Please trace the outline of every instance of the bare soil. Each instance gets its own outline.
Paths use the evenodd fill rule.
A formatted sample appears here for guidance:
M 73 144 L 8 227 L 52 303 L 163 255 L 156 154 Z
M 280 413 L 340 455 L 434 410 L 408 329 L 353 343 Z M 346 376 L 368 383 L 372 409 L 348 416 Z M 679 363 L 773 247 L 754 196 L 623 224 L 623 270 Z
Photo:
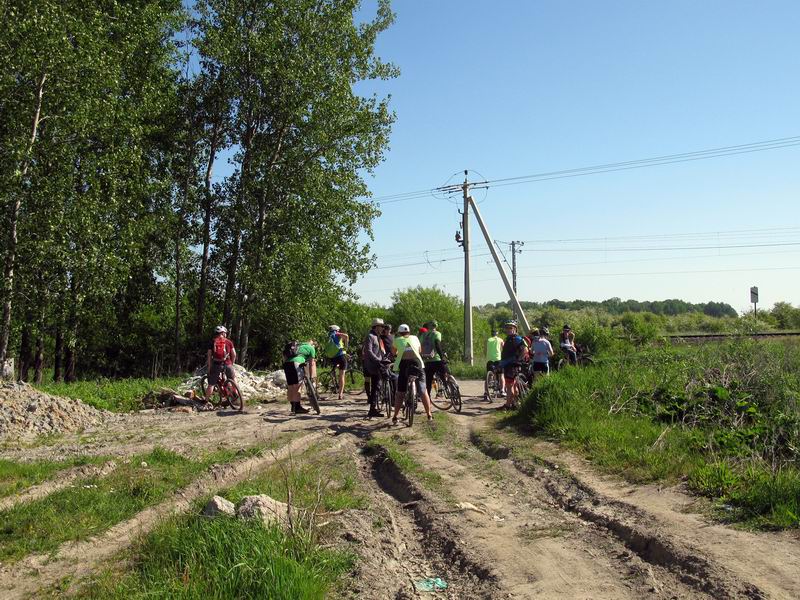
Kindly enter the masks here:
M 13 459 L 56 458 L 73 455 L 102 455 L 123 457 L 161 447 L 191 456 L 201 448 L 248 448 L 285 434 L 295 439 L 287 448 L 322 437 L 336 440 L 335 451 L 358 465 L 362 485 L 369 491 L 370 509 L 339 516 L 342 543 L 362 556 L 347 593 L 354 598 L 412 598 L 430 595 L 416 590 L 415 583 L 437 576 L 449 584 L 438 596 L 452 598 L 800 598 L 800 542 L 797 532 L 753 533 L 718 524 L 700 511 L 692 512 L 696 500 L 679 488 L 634 486 L 594 472 L 591 465 L 551 444 L 528 439 L 509 440 L 509 445 L 528 443 L 543 462 L 516 460 L 512 448 L 479 448 L 472 431 L 489 426 L 492 407 L 481 400 L 482 382 L 463 382 L 464 411 L 449 415 L 455 434 L 436 441 L 422 431 L 429 426 L 419 418 L 412 428 L 390 426 L 388 419 L 366 419 L 364 398 L 323 401 L 321 416 L 291 417 L 285 403 L 270 404 L 242 413 L 165 414 L 148 413 L 129 415 L 96 430 L 63 436 L 46 444 L 4 448 L 0 456 Z M 29 597 L 79 569 L 85 576 L 166 515 L 188 508 L 194 500 L 270 464 L 263 456 L 213 471 L 170 500 L 112 528 L 96 540 L 62 546 L 54 557 L 28 557 L 10 569 L 0 570 L 0 595 L 5 598 Z M 402 472 L 381 449 L 367 456 L 362 449 L 366 440 L 388 433 L 402 437 L 405 448 L 424 469 L 441 475 L 441 485 L 433 487 Z

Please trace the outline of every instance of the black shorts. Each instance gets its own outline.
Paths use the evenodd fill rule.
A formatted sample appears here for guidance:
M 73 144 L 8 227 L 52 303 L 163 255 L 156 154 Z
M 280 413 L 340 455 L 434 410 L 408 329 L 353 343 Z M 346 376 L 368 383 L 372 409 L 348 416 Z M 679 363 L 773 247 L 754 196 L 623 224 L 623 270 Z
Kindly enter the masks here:
M 236 379 L 235 378 L 233 367 L 222 362 L 211 361 L 211 369 L 208 375 L 208 385 L 215 385 L 219 379 L 220 373 L 224 372 L 226 377 L 230 380 Z
M 424 366 L 426 381 L 426 387 L 429 392 L 431 390 L 434 377 L 437 373 L 444 379 L 449 373 L 446 363 L 442 361 L 430 361 L 425 363 L 425 368 Z
M 348 370 L 348 362 L 346 354 L 341 354 L 337 356 L 330 359 L 331 366 L 337 367 L 344 371 Z
M 488 361 L 486 364 L 486 370 L 487 372 L 494 371 L 499 367 L 500 363 L 500 361 Z
M 305 377 L 305 364 L 288 361 L 283 363 L 283 367 L 284 372 L 287 381 L 287 385 L 296 385 L 302 382 Z
M 407 391 L 407 387 L 408 381 L 411 376 L 417 377 L 418 392 L 422 389 L 423 382 L 425 377 L 425 372 L 415 361 L 409 360 L 401 360 L 399 368 L 399 373 L 397 383 L 397 392 L 404 393 Z
M 532 362 L 532 371 L 535 372 L 549 373 L 549 363 L 537 362 Z
M 508 364 L 503 367 L 503 374 L 506 379 L 513 380 L 520 374 L 521 370 L 521 363 L 511 363 L 513 364 Z

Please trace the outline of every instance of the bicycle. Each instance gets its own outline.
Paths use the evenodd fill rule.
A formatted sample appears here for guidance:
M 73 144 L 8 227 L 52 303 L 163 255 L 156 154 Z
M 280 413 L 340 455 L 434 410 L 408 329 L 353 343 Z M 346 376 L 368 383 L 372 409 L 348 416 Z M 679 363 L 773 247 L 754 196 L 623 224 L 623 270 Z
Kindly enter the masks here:
M 488 402 L 492 402 L 492 400 L 500 398 L 503 392 L 503 381 L 502 368 L 496 366 L 486 372 L 485 381 L 485 387 L 484 400 Z
M 339 392 L 339 368 L 334 364 L 329 364 L 330 368 L 319 375 L 317 385 L 320 391 L 331 395 L 335 394 L 338 398 Z M 358 395 L 363 392 L 363 382 L 359 384 L 357 371 L 354 367 L 350 357 L 348 357 L 348 368 L 345 372 L 345 391 L 351 395 Z
M 389 377 L 388 371 L 381 371 L 381 374 L 377 382 L 378 387 L 377 392 L 377 406 L 378 410 L 383 409 L 384 413 L 389 417 L 392 413 L 394 404 L 394 400 L 391 383 Z M 373 377 L 372 385 L 376 385 L 376 382 Z
M 452 407 L 456 412 L 460 413 L 462 409 L 462 399 L 459 385 L 456 379 L 448 372 L 443 380 L 440 373 L 437 372 L 434 376 L 433 383 L 436 387 L 437 393 L 433 394 L 433 384 L 431 394 L 431 401 L 436 408 L 444 411 L 448 410 Z M 443 396 L 444 401 L 440 400 Z
M 244 405 L 243 398 L 237 384 L 234 380 L 228 379 L 223 370 L 221 370 L 215 383 L 210 402 L 217 408 L 226 405 L 235 410 L 243 413 Z M 204 375 L 201 381 L 201 385 L 203 394 L 208 387 L 208 375 Z
M 315 385 L 309 376 L 304 376 L 304 384 L 308 399 L 309 402 L 318 416 L 320 413 L 319 400 L 319 396 Z
M 413 425 L 414 416 L 416 412 L 418 404 L 418 391 L 417 387 L 418 383 L 418 377 L 411 375 L 408 379 L 407 388 L 404 400 L 404 417 L 406 420 L 408 428 Z
M 576 351 L 577 357 L 576 366 L 584 367 L 591 366 L 595 364 L 594 358 L 589 350 L 586 346 L 576 345 Z M 557 366 L 558 370 L 570 365 L 569 359 L 566 355 L 558 361 Z

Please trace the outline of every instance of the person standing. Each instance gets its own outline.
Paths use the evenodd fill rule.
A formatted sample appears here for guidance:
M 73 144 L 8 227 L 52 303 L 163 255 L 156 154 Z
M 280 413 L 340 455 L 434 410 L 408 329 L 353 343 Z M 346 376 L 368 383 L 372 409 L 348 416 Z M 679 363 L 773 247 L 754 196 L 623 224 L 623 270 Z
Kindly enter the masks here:
M 541 332 L 538 330 L 534 330 L 534 339 L 532 349 L 533 353 L 532 374 L 532 379 L 534 379 L 540 374 L 548 374 L 550 359 L 554 354 L 552 346 L 550 342 L 547 338 L 547 329 L 543 328 Z
M 494 371 L 498 379 L 498 386 L 501 388 L 500 397 L 504 397 L 505 393 L 505 387 L 503 380 L 502 371 L 498 368 L 500 363 L 504 341 L 498 334 L 497 330 L 492 330 L 492 336 L 487 339 L 486 352 L 487 361 L 486 366 L 486 373 Z M 485 398 L 489 398 L 488 382 L 485 378 Z
M 438 330 L 438 322 L 434 320 L 426 324 L 428 330 L 423 336 L 421 343 L 421 355 L 424 361 L 426 380 L 426 391 L 430 394 L 434 377 L 438 373 L 443 380 L 447 376 L 448 372 L 445 359 L 446 356 L 442 349 L 442 334 Z
M 328 338 L 325 348 L 325 357 L 328 358 L 333 366 L 338 369 L 337 377 L 338 381 L 338 401 L 343 400 L 343 396 L 345 383 L 345 377 L 348 366 L 347 356 L 345 349 L 349 342 L 349 336 L 336 325 L 329 325 Z
M 394 414 L 392 420 L 393 425 L 397 423 L 399 413 L 403 405 L 403 397 L 406 392 L 410 376 L 417 377 L 418 390 L 428 421 L 432 420 L 431 404 L 429 394 L 424 388 L 423 382 L 424 378 L 424 363 L 420 354 L 421 344 L 418 338 L 410 333 L 410 327 L 406 324 L 401 324 L 398 328 L 398 336 L 394 339 L 395 369 L 398 373 L 397 387 L 394 402 Z
M 577 365 L 577 350 L 575 346 L 575 335 L 568 324 L 565 324 L 559 336 L 559 344 L 562 351 L 567 357 L 570 364 Z
M 384 343 L 381 337 L 383 333 L 384 321 L 375 317 L 372 321 L 372 326 L 364 341 L 362 348 L 362 357 L 364 376 L 370 379 L 370 383 L 368 395 L 370 405 L 367 417 L 380 417 L 384 416 L 379 410 L 377 399 L 379 385 L 387 355 Z
M 284 360 L 283 367 L 287 382 L 287 395 L 291 408 L 291 414 L 305 414 L 309 411 L 301 406 L 301 395 L 300 388 L 306 377 L 311 377 L 312 381 L 316 378 L 316 351 L 313 341 L 309 341 L 301 343 L 295 341 L 287 344 L 284 349 Z
M 220 325 L 215 328 L 215 334 L 207 353 L 206 373 L 208 374 L 206 389 L 204 391 L 204 398 L 206 403 L 208 402 L 221 373 L 224 372 L 226 377 L 230 380 L 235 380 L 235 373 L 233 368 L 236 358 L 236 352 L 233 342 L 227 338 L 227 327 Z
M 509 321 L 504 326 L 505 332 L 507 336 L 503 346 L 500 365 L 502 366 L 506 384 L 507 396 L 505 404 L 497 408 L 501 410 L 516 409 L 519 391 L 516 383 L 516 379 L 520 372 L 528 349 L 525 339 L 517 333 L 518 327 L 516 321 Z

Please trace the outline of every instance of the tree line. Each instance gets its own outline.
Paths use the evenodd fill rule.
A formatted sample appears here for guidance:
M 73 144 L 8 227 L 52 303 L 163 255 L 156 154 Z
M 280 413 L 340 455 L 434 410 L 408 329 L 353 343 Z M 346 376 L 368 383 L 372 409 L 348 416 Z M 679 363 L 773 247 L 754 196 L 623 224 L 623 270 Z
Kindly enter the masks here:
M 359 0 L 198 0 L 188 5 L 180 0 L 132 0 L 124 3 L 95 0 L 10 0 L 1 4 L 0 54 L 7 58 L 0 70 L 0 182 L 2 280 L 0 330 L 0 366 L 8 356 L 18 357 L 20 377 L 41 380 L 46 367 L 52 367 L 54 380 L 74 381 L 80 373 L 139 376 L 195 367 L 213 325 L 227 324 L 246 364 L 270 361 L 285 338 L 321 325 L 355 279 L 369 268 L 372 258 L 365 239 L 378 212 L 363 179 L 382 160 L 394 116 L 386 98 L 360 95 L 354 88 L 362 81 L 395 77 L 397 69 L 375 55 L 375 39 L 394 21 L 388 0 L 381 0 L 372 19 L 362 20 Z
M 729 304 L 722 302 L 691 303 L 680 299 L 672 299 L 653 301 L 623 300 L 617 297 L 613 297 L 602 301 L 576 300 L 566 301 L 555 299 L 544 302 L 521 302 L 522 308 L 526 310 L 538 310 L 549 308 L 574 311 L 586 309 L 600 309 L 612 315 L 619 315 L 629 312 L 647 312 L 659 315 L 672 316 L 689 313 L 698 313 L 713 317 L 738 317 L 737 311 Z M 496 309 L 502 306 L 510 306 L 509 302 L 493 304 Z

